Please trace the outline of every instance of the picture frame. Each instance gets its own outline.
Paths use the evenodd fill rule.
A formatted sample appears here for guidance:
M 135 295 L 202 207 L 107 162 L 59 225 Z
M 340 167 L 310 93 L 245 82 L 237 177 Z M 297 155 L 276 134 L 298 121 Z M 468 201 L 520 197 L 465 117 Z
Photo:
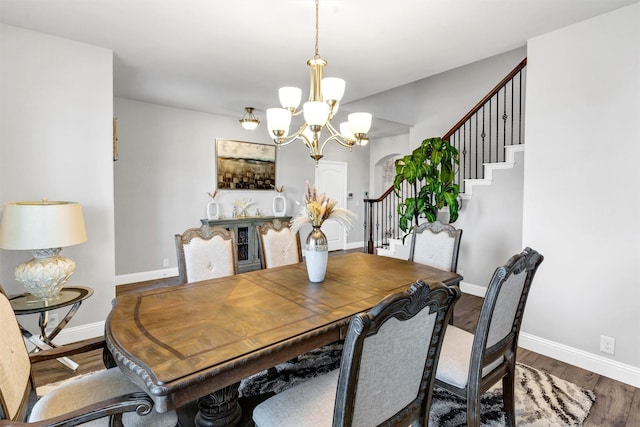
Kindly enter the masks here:
M 217 186 L 218 190 L 272 190 L 276 183 L 276 146 L 274 145 L 216 138 L 216 166 Z
M 118 160 L 119 156 L 118 135 L 118 120 L 115 116 L 113 119 L 113 160 L 114 162 Z

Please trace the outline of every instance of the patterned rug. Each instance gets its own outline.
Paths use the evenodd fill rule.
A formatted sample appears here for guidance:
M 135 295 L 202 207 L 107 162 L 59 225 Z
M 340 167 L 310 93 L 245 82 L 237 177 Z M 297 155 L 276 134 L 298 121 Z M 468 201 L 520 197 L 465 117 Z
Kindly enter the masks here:
M 595 394 L 570 382 L 522 364 L 517 364 L 515 397 L 516 401 L 516 423 L 517 427 L 528 426 L 581 426 L 588 415 L 595 398 Z M 270 370 L 261 372 L 242 381 L 240 387 L 241 396 L 254 396 L 271 392 L 277 393 L 311 378 L 339 367 L 342 345 L 335 344 L 315 350 Z M 433 397 L 429 425 L 441 427 L 459 427 L 466 426 L 466 406 L 464 401 L 444 390 L 436 388 Z M 505 425 L 502 409 L 502 391 L 499 384 L 483 395 L 482 400 L 481 427 L 496 427 Z

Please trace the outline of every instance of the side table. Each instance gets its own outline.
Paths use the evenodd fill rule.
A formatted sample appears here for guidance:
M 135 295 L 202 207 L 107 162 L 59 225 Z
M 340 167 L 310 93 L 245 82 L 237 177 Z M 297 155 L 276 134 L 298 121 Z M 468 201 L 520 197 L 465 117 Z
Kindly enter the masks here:
M 63 287 L 58 297 L 54 299 L 44 300 L 27 293 L 10 297 L 9 300 L 14 312 L 16 315 L 39 314 L 40 337 L 36 337 L 20 324 L 20 327 L 23 337 L 28 340 L 38 349 L 43 350 L 57 346 L 52 341 L 61 331 L 67 324 L 75 314 L 84 300 L 88 298 L 93 294 L 93 290 L 88 287 Z M 66 307 L 70 307 L 63 319 L 59 321 L 59 324 L 49 332 L 47 332 L 47 325 L 49 321 L 49 311 Z M 66 357 L 56 359 L 74 371 L 78 368 L 78 364 Z

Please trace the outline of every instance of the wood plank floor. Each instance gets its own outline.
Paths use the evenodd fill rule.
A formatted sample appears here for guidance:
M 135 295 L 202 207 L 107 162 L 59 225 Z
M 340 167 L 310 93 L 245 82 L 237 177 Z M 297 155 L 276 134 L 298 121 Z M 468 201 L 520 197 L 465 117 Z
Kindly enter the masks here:
M 640 427 L 640 389 L 627 385 L 599 375 L 521 348 L 518 353 L 518 360 L 523 363 L 592 390 L 596 393 L 597 399 L 583 427 Z M 36 385 L 46 384 L 102 368 L 102 361 L 101 352 L 92 352 L 72 358 L 81 365 L 77 372 L 73 375 L 66 367 L 55 361 L 42 362 L 34 365 L 34 374 Z M 482 302 L 481 298 L 464 294 L 457 304 L 454 314 L 454 324 L 459 327 L 472 332 L 475 328 Z M 122 288 L 126 291 L 148 287 L 149 283 L 134 287 Z

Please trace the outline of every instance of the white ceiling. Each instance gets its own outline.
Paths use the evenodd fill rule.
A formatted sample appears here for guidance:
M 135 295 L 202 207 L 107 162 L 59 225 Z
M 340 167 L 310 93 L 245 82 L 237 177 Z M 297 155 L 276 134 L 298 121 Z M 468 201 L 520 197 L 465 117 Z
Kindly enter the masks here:
M 263 120 L 265 108 L 278 106 L 277 89 L 285 85 L 299 86 L 308 93 L 309 73 L 305 62 L 313 56 L 315 8 L 312 0 L 0 0 L 0 22 L 111 49 L 114 53 L 114 96 L 188 109 L 240 117 L 245 106 L 254 106 Z M 347 103 L 460 66 L 525 45 L 530 38 L 633 3 L 637 0 L 320 0 L 320 24 L 319 53 L 328 63 L 324 75 L 345 78 L 347 86 L 342 108 L 349 110 Z

